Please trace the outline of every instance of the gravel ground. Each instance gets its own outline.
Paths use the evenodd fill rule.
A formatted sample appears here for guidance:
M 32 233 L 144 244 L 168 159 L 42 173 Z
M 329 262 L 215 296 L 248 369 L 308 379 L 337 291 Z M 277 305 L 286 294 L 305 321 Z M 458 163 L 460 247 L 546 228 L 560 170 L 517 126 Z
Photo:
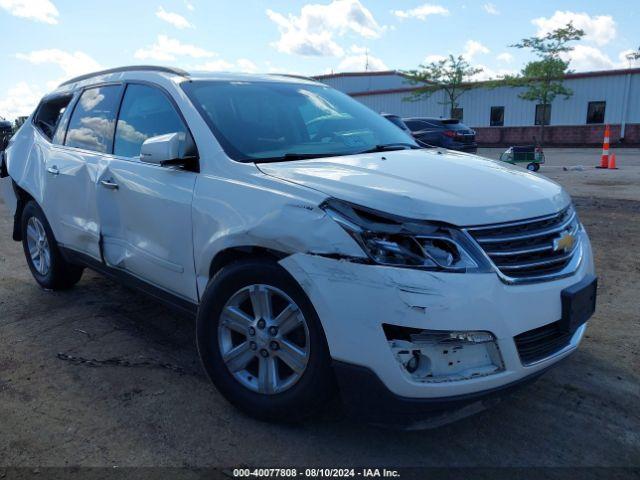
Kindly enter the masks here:
M 0 466 L 180 466 L 295 465 L 340 466 L 344 464 L 406 466 L 640 466 L 640 325 L 638 306 L 640 275 L 640 184 L 637 180 L 624 198 L 612 197 L 605 172 L 561 170 L 562 164 L 550 160 L 541 172 L 566 184 L 571 192 L 580 194 L 575 198 L 581 218 L 592 238 L 600 282 L 598 310 L 577 353 L 531 385 L 491 409 L 466 420 L 434 430 L 418 432 L 389 431 L 352 423 L 337 412 L 296 427 L 265 424 L 246 417 L 229 405 L 208 382 L 201 369 L 194 342 L 194 323 L 138 294 L 88 271 L 74 290 L 61 293 L 42 292 L 29 275 L 20 244 L 10 241 L 10 223 L 0 202 Z M 640 156 L 629 155 L 621 172 L 640 167 Z M 582 151 L 582 165 L 591 165 L 599 152 Z M 107 365 L 81 363 L 80 358 L 110 360 Z M 595 184 L 584 194 L 584 180 Z

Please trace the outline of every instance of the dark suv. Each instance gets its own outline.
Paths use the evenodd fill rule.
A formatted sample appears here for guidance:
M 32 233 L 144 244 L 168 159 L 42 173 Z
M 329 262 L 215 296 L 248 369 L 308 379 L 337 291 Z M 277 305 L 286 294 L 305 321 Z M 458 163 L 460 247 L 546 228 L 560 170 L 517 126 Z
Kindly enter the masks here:
M 12 125 L 10 122 L 0 119 L 0 151 L 5 149 L 10 138 L 12 133 Z
M 405 118 L 404 122 L 410 130 L 413 136 L 419 143 L 454 150 L 458 150 L 473 153 L 477 151 L 477 144 L 475 140 L 475 131 L 470 128 L 456 119 L 450 119 L 421 117 L 419 118 Z

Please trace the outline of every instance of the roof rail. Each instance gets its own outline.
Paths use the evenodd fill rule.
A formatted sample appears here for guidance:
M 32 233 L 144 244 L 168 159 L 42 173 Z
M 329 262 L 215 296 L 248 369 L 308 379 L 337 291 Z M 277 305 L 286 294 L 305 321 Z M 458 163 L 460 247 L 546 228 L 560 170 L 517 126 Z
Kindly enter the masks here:
M 312 77 L 294 74 L 276 73 L 272 73 L 269 75 L 287 77 L 289 78 L 300 79 L 309 81 L 318 83 L 317 82 L 317 80 Z
M 59 85 L 59 87 L 73 83 L 91 78 L 96 76 L 122 72 L 135 71 L 149 71 L 169 73 L 185 77 L 189 77 L 189 73 L 181 69 L 169 67 L 146 65 L 137 65 L 135 66 L 130 66 L 120 67 L 99 71 L 78 76 L 64 82 Z

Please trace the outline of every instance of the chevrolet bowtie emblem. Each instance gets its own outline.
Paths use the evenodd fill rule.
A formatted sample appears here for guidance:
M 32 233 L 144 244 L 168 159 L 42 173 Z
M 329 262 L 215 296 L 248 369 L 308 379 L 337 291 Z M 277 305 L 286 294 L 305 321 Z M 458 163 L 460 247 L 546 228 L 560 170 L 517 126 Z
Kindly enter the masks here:
M 575 243 L 575 237 L 569 233 L 565 232 L 558 238 L 554 239 L 553 246 L 553 251 L 558 251 L 562 250 L 566 252 L 571 250 Z

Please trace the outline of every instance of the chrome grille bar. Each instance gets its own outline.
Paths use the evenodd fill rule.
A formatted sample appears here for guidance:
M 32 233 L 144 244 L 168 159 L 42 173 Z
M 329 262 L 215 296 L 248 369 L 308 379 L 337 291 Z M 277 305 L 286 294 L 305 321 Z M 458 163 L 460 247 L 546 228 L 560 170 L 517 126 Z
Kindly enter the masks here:
M 558 275 L 571 264 L 579 245 L 578 239 L 579 223 L 573 207 L 568 207 L 555 214 L 507 223 L 471 227 L 464 229 L 477 243 L 507 281 L 543 281 Z M 563 247 L 560 242 L 567 234 L 574 235 L 574 244 Z
M 476 239 L 479 243 L 495 243 L 515 241 L 545 236 L 561 232 L 567 228 L 575 218 L 575 212 L 567 220 L 560 225 L 554 227 L 541 230 L 530 233 L 509 236 L 487 237 L 478 236 Z M 474 231 L 469 228 L 470 233 Z

